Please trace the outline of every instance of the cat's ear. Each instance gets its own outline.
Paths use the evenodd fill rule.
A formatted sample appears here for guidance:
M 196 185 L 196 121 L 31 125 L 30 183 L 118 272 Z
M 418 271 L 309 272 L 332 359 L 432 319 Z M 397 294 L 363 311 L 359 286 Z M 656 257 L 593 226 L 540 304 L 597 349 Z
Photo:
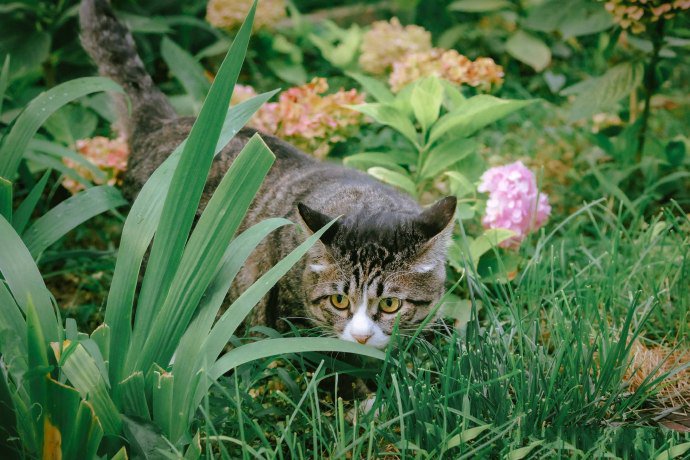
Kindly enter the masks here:
M 457 203 L 456 196 L 448 196 L 439 200 L 422 211 L 416 219 L 416 225 L 428 239 L 435 237 L 447 228 L 452 227 Z
M 297 206 L 299 214 L 307 228 L 313 233 L 315 233 L 332 220 L 332 218 L 318 211 L 317 211 L 302 203 L 298 203 Z M 326 244 L 330 244 L 338 229 L 338 222 L 335 222 L 320 238 L 321 241 Z

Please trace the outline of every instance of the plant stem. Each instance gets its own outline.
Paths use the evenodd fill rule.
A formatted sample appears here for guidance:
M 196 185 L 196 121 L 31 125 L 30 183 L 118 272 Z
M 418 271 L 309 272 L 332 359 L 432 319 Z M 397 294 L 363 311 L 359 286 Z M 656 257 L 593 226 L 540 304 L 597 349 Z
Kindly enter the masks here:
M 664 29 L 665 20 L 662 16 L 658 21 L 652 36 L 652 41 L 653 49 L 651 59 L 647 68 L 644 79 L 645 95 L 645 101 L 644 110 L 642 114 L 640 130 L 639 129 L 637 148 L 635 159 L 638 164 L 641 161 L 645 143 L 651 107 L 651 100 L 653 95 L 657 88 L 656 73 L 657 68 L 660 58 L 660 51 L 663 45 Z

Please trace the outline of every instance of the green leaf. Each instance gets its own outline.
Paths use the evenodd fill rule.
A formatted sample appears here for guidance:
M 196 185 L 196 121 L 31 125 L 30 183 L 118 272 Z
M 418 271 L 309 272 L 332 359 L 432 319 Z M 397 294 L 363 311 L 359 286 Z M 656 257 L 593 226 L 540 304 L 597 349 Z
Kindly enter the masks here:
M 349 107 L 362 113 L 369 116 L 379 123 L 393 128 L 399 132 L 409 140 L 413 145 L 417 145 L 418 139 L 417 133 L 411 121 L 402 112 L 392 105 L 377 103 L 371 103 L 349 106 Z
M 472 139 L 452 139 L 435 146 L 430 150 L 425 160 L 420 172 L 422 179 L 429 179 L 434 177 L 468 156 L 476 152 L 478 145 L 476 141 Z
M 123 416 L 123 431 L 131 449 L 134 458 L 138 458 L 148 460 L 157 460 L 161 458 L 161 451 L 166 452 L 170 452 L 170 446 L 166 441 L 160 428 L 153 423 L 133 417 Z
M 61 456 L 52 456 L 48 458 L 80 458 L 89 459 L 96 458 L 96 454 L 103 436 L 103 430 L 91 404 L 83 400 L 78 391 L 49 378 L 47 382 L 48 400 L 47 410 L 48 424 L 59 436 L 59 442 L 54 444 L 52 448 L 61 450 Z
M 0 177 L 0 214 L 9 222 L 13 222 L 13 185 L 10 181 Z
M 366 152 L 348 156 L 342 161 L 345 165 L 365 171 L 371 167 L 376 166 L 386 167 L 388 169 L 400 172 L 404 172 L 406 170 L 400 165 L 408 164 L 405 158 L 401 158 L 396 152 Z
M 7 220 L 0 216 L 0 263 L 0 270 L 14 298 L 26 315 L 30 304 L 34 308 L 39 319 L 41 329 L 46 341 L 51 342 L 58 340 L 58 326 L 51 300 L 51 296 L 34 261 L 24 243 Z
M 532 67 L 535 71 L 540 72 L 546 68 L 551 63 L 551 52 L 549 47 L 540 38 L 518 29 L 508 40 L 505 45 L 507 52 L 516 59 Z
M 110 79 L 99 77 L 86 77 L 73 80 L 59 85 L 43 93 L 31 101 L 26 108 L 16 120 L 10 132 L 6 135 L 0 148 L 0 176 L 12 180 L 23 155 L 30 141 L 47 118 L 58 109 L 71 101 L 97 91 L 107 91 L 122 92 L 121 88 Z
M 468 137 L 480 129 L 520 109 L 536 102 L 536 100 L 506 100 L 487 95 L 478 95 L 469 99 L 457 109 L 442 116 L 432 128 L 429 142 L 433 142 L 445 135 L 450 133 L 454 137 Z
M 654 460 L 669 460 L 677 458 L 681 458 L 686 452 L 690 451 L 690 441 L 685 443 L 679 444 L 669 448 L 659 454 Z
M 223 120 L 246 53 L 256 8 L 254 4 L 233 43 L 216 76 L 199 116 L 195 121 L 190 133 L 179 157 L 179 163 L 174 171 L 164 203 L 150 253 L 148 268 L 144 276 L 140 297 L 140 306 L 135 319 L 133 347 L 131 353 L 139 353 L 148 337 L 156 313 L 161 311 L 160 302 L 166 298 L 173 279 L 176 275 L 205 184 L 213 159 L 213 153 L 221 133 Z M 147 361 L 152 356 L 146 356 Z
M 508 8 L 509 9 L 513 9 L 513 4 L 507 0 L 459 0 L 451 3 L 447 8 L 452 11 L 479 13 L 495 11 Z
M 466 196 L 475 192 L 476 188 L 463 174 L 457 171 L 448 171 L 443 174 L 448 177 L 450 182 L 450 188 L 452 194 L 459 198 Z
M 23 236 L 26 245 L 35 259 L 46 249 L 61 238 L 67 233 L 89 219 L 104 212 L 126 204 L 127 202 L 116 188 L 109 186 L 97 186 L 83 191 L 71 197 L 57 205 L 34 222 L 26 231 Z
M 368 169 L 368 173 L 381 181 L 399 188 L 403 190 L 412 196 L 416 197 L 417 193 L 415 184 L 409 175 L 397 172 L 381 167 L 373 167 Z
M 440 81 L 444 88 L 444 106 L 448 111 L 452 111 L 458 108 L 467 100 L 460 90 L 458 86 L 442 78 Z
M 52 40 L 50 34 L 45 31 L 38 30 L 34 24 L 30 23 L 16 21 L 12 22 L 3 16 L 3 29 L 0 35 L 0 60 L 4 61 L 7 56 L 11 55 L 10 69 L 9 74 L 14 79 L 40 68 L 41 64 L 48 59 Z M 26 33 L 29 29 L 32 33 Z
M 92 137 L 98 124 L 98 118 L 96 114 L 81 105 L 70 104 L 62 107 L 50 116 L 42 126 L 53 138 L 56 141 L 66 145 L 75 145 L 77 140 Z
M 644 66 L 640 63 L 627 62 L 613 67 L 601 76 L 591 78 L 562 90 L 560 94 L 566 96 L 577 94 L 569 114 L 570 121 L 575 121 L 592 115 L 610 108 L 621 99 L 630 95 L 641 84 L 644 72 Z
M 416 118 L 422 128 L 425 133 L 428 129 L 438 118 L 443 98 L 444 90 L 438 78 L 433 76 L 419 80 L 412 91 L 411 100 L 411 104 Z
M 34 186 L 30 192 L 16 210 L 12 223 L 16 232 L 22 234 L 44 190 L 51 171 L 47 170 L 43 175 L 39 181 Z
M 512 450 L 507 455 L 507 460 L 521 460 L 527 456 L 534 448 L 539 446 L 543 444 L 544 440 L 537 440 L 532 442 L 527 446 Z
M 161 44 L 161 54 L 171 72 L 182 85 L 187 93 L 192 97 L 196 104 L 197 112 L 209 91 L 211 84 L 204 74 L 204 69 L 195 58 L 168 38 L 164 37 Z
M 6 91 L 8 84 L 9 79 L 9 75 L 10 55 L 8 54 L 5 58 L 4 63 L 0 72 L 0 114 L 3 114 L 2 109 Z
M 50 370 L 49 363 L 46 350 L 47 346 L 47 342 L 38 313 L 33 303 L 29 301 L 26 310 L 26 320 L 27 326 L 26 330 L 28 351 L 28 367 L 29 371 L 27 374 L 30 409 L 35 426 L 36 437 L 42 445 L 45 412 L 43 408 L 47 406 L 47 374 Z M 41 444 L 38 451 L 41 451 Z
M 120 402 L 123 414 L 129 416 L 137 417 L 144 420 L 151 420 L 151 416 L 149 412 L 149 408 L 146 395 L 145 380 L 143 372 L 137 371 L 118 384 L 119 388 Z
M 121 417 L 109 394 L 107 383 L 103 378 L 93 358 L 80 343 L 71 343 L 69 351 L 64 351 L 60 361 L 61 369 L 73 386 L 78 390 L 81 395 L 91 403 L 105 433 L 109 435 L 119 435 L 122 427 Z
M 393 102 L 395 98 L 393 94 L 383 82 L 374 78 L 361 74 L 353 72 L 346 72 L 347 75 L 357 81 L 367 93 L 373 97 L 378 102 L 386 104 L 394 103 Z
M 504 241 L 508 240 L 516 235 L 512 230 L 498 228 L 496 229 L 490 229 L 486 230 L 469 244 L 469 256 L 471 261 L 476 271 L 481 256 Z

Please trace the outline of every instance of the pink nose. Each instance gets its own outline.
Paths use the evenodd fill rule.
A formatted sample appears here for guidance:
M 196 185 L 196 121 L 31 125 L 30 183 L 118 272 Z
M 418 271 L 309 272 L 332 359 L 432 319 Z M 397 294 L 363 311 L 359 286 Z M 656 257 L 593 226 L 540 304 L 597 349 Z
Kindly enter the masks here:
M 358 335 L 352 334 L 352 336 L 357 342 L 361 344 L 365 344 L 371 336 L 371 334 L 367 335 Z

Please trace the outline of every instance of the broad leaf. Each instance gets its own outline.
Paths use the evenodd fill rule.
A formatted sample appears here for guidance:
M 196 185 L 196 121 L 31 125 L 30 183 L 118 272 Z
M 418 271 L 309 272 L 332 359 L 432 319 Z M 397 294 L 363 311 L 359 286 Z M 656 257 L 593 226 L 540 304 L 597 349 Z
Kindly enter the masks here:
M 467 100 L 457 109 L 444 115 L 433 127 L 431 131 L 429 142 L 434 142 L 449 133 L 454 137 L 468 137 L 480 129 L 522 108 L 536 102 L 536 100 L 506 100 L 487 95 L 477 95 Z
M 395 107 L 391 105 L 376 103 L 349 106 L 351 108 L 369 116 L 379 123 L 393 128 L 409 140 L 413 145 L 417 145 L 418 141 L 417 131 L 415 130 L 414 126 L 404 113 L 399 110 Z
M 417 82 L 412 92 L 411 99 L 411 104 L 416 118 L 425 133 L 432 124 L 438 119 L 439 113 L 443 99 L 444 90 L 438 78 L 434 77 L 427 77 Z
M 540 72 L 546 68 L 551 63 L 551 50 L 542 39 L 518 29 L 508 40 L 505 45 L 507 52 L 516 59 L 532 67 L 535 71 Z
M 381 167 L 373 167 L 368 169 L 368 173 L 380 180 L 403 190 L 412 196 L 416 197 L 417 193 L 416 186 L 412 179 L 405 172 L 405 174 L 397 172 Z

